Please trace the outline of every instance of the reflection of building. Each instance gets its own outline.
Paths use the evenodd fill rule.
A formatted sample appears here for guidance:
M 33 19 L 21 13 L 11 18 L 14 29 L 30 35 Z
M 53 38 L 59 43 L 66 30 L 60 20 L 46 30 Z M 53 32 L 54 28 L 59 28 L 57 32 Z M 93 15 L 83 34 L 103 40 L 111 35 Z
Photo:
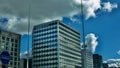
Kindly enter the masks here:
M 27 59 L 25 58 L 21 58 L 20 61 L 20 68 L 27 68 Z M 29 58 L 29 68 L 32 68 L 32 58 Z
M 108 63 L 103 63 L 103 68 L 108 68 Z
M 10 55 L 11 58 L 9 63 L 8 66 L 10 68 L 19 68 L 19 64 L 20 50 L 20 35 L 15 33 L 2 30 L 0 30 L 0 53 L 3 51 L 8 51 Z M 0 63 L 1 63 L 1 62 L 0 61 Z
M 92 52 L 89 51 L 85 49 L 83 49 L 82 52 L 82 68 L 93 68 L 93 56 Z
M 102 68 L 102 56 L 98 54 L 94 54 L 93 57 L 93 62 L 94 68 Z
M 66 25 L 60 21 L 58 20 L 54 20 L 56 21 L 53 21 L 46 23 L 34 26 L 33 31 L 33 46 L 32 50 L 33 56 L 33 68 L 81 68 L 81 55 L 80 51 L 81 53 L 80 46 L 80 36 L 79 32 L 78 32 L 70 27 Z

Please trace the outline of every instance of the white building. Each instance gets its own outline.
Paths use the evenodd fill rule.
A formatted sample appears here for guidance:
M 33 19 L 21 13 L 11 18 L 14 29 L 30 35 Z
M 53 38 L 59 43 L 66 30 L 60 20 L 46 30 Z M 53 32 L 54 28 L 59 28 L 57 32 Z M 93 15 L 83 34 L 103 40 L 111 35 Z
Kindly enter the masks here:
M 82 52 L 82 68 L 93 68 L 93 56 L 92 52 L 88 51 L 87 49 L 83 49 Z
M 34 26 L 33 31 L 33 35 L 32 33 L 33 39 L 32 53 L 33 55 L 33 68 L 80 68 L 82 67 L 81 60 L 82 62 L 81 57 L 80 40 L 80 33 L 72 28 L 70 27 L 58 20 L 53 21 L 49 22 Z

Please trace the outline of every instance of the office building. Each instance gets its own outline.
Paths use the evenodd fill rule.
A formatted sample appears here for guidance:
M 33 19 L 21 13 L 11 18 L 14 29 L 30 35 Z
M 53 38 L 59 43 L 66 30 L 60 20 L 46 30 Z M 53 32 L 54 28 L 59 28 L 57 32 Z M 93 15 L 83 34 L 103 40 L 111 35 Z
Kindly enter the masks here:
M 82 52 L 82 68 L 93 68 L 93 56 L 92 52 L 88 51 L 87 49 L 83 49 Z
M 18 34 L 11 32 L 3 30 L 0 30 L 0 53 L 4 51 L 8 51 L 8 52 L 10 55 L 10 61 L 8 65 L 8 68 L 19 68 L 20 52 L 20 40 L 21 36 Z M 2 65 L 2 63 L 0 60 L 0 65 Z
M 81 63 L 81 57 L 80 40 L 80 33 L 67 25 L 58 20 L 54 20 L 56 21 L 53 21 L 41 24 L 34 26 L 33 31 L 32 37 L 33 41 L 32 51 L 33 61 L 33 68 L 81 68 L 82 64 Z
M 103 63 L 103 68 L 108 68 L 108 63 Z
M 102 61 L 102 56 L 98 54 L 94 54 L 93 57 L 93 62 L 94 68 L 103 68 Z
M 27 68 L 27 58 L 20 58 L 20 68 Z M 29 65 L 28 63 L 29 67 L 30 68 L 32 68 L 32 58 L 30 56 L 29 61 Z

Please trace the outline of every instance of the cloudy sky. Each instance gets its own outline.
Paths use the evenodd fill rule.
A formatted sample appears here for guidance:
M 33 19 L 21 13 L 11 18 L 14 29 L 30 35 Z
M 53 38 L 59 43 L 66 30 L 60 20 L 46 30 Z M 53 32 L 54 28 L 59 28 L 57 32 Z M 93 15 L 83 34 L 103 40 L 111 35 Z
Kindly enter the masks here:
M 34 25 L 57 19 L 61 20 L 70 26 L 74 28 L 79 31 L 82 35 L 81 22 L 81 1 L 79 0 L 33 0 L 0 0 L 0 29 L 3 29 L 22 34 L 21 51 L 22 53 L 26 51 L 27 40 L 26 40 L 28 35 L 27 34 L 28 23 L 29 6 L 30 8 L 30 18 L 31 22 L 30 26 L 31 26 L 30 30 L 32 30 L 33 25 Z M 120 58 L 120 44 L 119 46 L 120 39 L 119 41 L 120 35 L 120 30 L 119 32 L 120 26 L 119 20 L 120 14 L 120 10 L 119 5 L 120 7 L 120 1 L 118 0 L 83 0 L 83 6 L 84 16 L 85 28 L 86 44 L 88 44 L 88 48 L 94 53 L 97 53 L 102 55 L 104 60 L 112 59 L 116 59 Z

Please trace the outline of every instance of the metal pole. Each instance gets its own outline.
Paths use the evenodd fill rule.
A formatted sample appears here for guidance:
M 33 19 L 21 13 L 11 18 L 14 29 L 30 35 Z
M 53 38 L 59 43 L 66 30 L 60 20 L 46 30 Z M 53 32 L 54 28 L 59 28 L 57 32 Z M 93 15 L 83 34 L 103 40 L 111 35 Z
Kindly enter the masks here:
M 84 25 L 84 13 L 83 4 L 82 0 L 81 1 L 81 9 L 82 21 L 82 30 L 83 34 L 82 32 L 83 40 L 83 64 L 82 68 L 86 68 L 85 63 L 86 65 L 86 48 L 87 46 L 85 44 L 85 38 Z
M 29 48 L 30 42 L 29 44 L 30 40 L 30 36 L 29 38 L 30 32 L 30 13 L 31 5 L 30 0 L 29 0 L 28 5 L 28 42 L 27 53 L 28 51 L 27 58 L 27 68 L 29 68 Z
M 83 40 L 83 48 L 86 49 L 85 40 L 84 27 L 84 15 L 83 8 L 83 4 L 82 0 L 81 1 L 81 8 L 82 20 L 82 30 L 83 34 L 82 32 Z

